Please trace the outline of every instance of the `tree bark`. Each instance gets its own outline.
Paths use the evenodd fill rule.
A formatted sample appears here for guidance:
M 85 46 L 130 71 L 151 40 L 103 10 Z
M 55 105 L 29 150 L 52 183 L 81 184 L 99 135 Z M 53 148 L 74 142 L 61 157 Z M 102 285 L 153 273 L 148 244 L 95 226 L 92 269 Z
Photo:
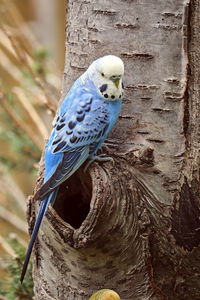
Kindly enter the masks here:
M 74 81 L 88 66 L 95 58 L 108 54 L 113 54 L 122 58 L 125 64 L 125 97 L 121 114 L 115 127 L 110 134 L 103 151 L 114 157 L 114 163 L 93 163 L 85 175 L 81 169 L 62 185 L 54 208 L 49 208 L 38 237 L 33 256 L 34 267 L 33 276 L 35 288 L 35 299 L 66 299 L 86 300 L 97 290 L 103 288 L 114 289 L 123 300 L 168 299 L 200 299 L 200 218 L 199 174 L 200 160 L 200 112 L 199 108 L 200 56 L 200 0 L 150 1 L 109 0 L 111 1 L 83 0 L 75 1 L 69 0 L 67 4 L 66 49 L 66 59 L 63 84 L 63 96 L 67 92 Z M 38 204 L 30 196 L 28 213 L 30 230 L 33 226 Z M 40 186 L 43 175 L 44 163 L 42 159 L 36 189 Z

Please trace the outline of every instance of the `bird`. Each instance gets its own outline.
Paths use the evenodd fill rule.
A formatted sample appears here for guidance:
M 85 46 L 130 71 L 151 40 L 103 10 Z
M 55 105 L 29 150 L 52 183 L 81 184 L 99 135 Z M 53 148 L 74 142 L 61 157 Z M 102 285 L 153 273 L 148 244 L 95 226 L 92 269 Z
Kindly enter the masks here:
M 40 201 L 40 206 L 28 247 L 22 270 L 20 279 L 22 283 L 25 276 L 32 250 L 41 224 L 47 210 L 49 203 L 53 206 L 59 190 L 59 186 L 66 180 L 87 160 L 89 165 L 93 160 L 104 161 L 113 159 L 109 157 L 104 157 L 97 155 L 97 151 L 108 135 L 118 118 L 122 104 L 124 85 L 123 87 L 124 64 L 122 60 L 117 56 L 113 55 L 107 55 L 94 60 L 86 71 L 75 81 L 62 103 L 55 118 L 54 125 L 49 139 L 45 149 L 45 170 L 43 183 L 34 196 L 35 200 Z

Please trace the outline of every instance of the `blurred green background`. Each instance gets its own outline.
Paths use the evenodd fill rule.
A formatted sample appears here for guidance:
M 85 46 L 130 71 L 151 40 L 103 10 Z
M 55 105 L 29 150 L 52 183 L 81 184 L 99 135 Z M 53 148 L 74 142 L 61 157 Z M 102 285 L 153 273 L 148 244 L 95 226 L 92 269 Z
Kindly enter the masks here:
M 37 174 L 38 165 L 43 147 L 51 129 L 52 123 L 60 94 L 62 75 L 64 66 L 65 10 L 65 0 L 0 0 L 0 277 L 5 279 L 8 275 L 8 267 L 11 258 L 16 261 L 18 244 L 26 247 L 28 242 L 27 227 L 25 214 L 26 208 L 26 199 L 28 195 L 32 194 Z M 0 290 L 0 299 L 18 299 L 14 296 L 6 297 L 1 295 L 4 285 Z M 31 299 L 24 296 L 20 299 Z

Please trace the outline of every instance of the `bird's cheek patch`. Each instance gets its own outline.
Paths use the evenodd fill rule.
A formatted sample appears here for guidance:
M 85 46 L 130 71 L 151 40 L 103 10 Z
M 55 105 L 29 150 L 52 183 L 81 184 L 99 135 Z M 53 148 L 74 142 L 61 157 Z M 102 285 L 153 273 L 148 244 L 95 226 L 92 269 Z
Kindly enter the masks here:
M 102 94 L 105 90 L 106 92 L 107 86 L 107 84 L 103 84 L 100 88 L 101 89 L 99 89 Z

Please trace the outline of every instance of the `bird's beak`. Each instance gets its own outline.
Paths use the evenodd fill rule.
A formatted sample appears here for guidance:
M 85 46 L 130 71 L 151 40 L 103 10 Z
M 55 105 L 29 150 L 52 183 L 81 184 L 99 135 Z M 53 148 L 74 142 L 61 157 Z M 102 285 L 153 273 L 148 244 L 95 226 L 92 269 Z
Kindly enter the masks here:
M 114 80 L 114 85 L 115 83 L 116 88 L 118 88 L 120 79 L 118 78 Z
M 119 86 L 119 81 L 120 83 L 121 76 L 113 75 L 115 76 L 112 76 L 108 79 L 112 80 L 116 87 L 117 89 Z

